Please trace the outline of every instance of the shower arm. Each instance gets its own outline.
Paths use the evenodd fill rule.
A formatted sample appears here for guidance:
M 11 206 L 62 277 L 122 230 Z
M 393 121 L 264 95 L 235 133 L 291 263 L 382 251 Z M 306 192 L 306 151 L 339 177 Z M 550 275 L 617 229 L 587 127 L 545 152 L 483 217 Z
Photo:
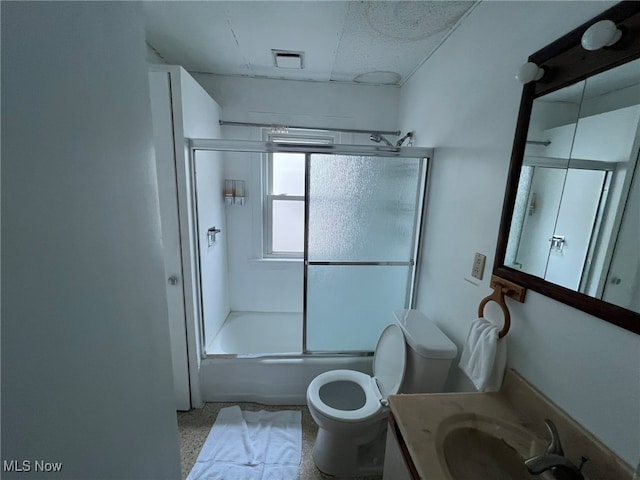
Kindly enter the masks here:
M 409 142 L 411 142 L 413 135 L 414 132 L 412 131 L 408 132 L 407 133 L 407 134 L 397 141 L 396 146 L 397 147 L 403 146 L 402 145 L 406 139 L 409 139 Z
M 378 133 L 371 133 L 369 139 L 370 137 L 370 140 L 377 143 L 383 142 L 388 146 L 393 148 L 393 144 L 387 139 L 382 135 Z

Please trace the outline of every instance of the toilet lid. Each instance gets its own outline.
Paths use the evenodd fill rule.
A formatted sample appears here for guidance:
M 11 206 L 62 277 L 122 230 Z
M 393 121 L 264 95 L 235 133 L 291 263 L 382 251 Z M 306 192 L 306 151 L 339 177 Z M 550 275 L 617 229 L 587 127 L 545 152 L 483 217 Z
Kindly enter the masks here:
M 378 387 L 383 398 L 386 399 L 388 395 L 397 393 L 403 380 L 406 364 L 406 346 L 403 332 L 400 327 L 394 324 L 390 324 L 383 331 L 378 341 L 374 355 L 373 362 L 373 373 L 377 380 Z

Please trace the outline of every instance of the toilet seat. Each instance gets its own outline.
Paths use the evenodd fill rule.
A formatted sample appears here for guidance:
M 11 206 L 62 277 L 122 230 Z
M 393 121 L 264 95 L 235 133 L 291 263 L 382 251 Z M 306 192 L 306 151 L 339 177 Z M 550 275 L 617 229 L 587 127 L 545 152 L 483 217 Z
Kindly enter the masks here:
M 331 419 L 343 422 L 360 422 L 365 421 L 381 413 L 387 405 L 387 396 L 398 392 L 404 376 L 406 361 L 406 347 L 403 333 L 399 326 L 391 324 L 384 329 L 376 346 L 373 362 L 373 377 L 357 371 L 340 369 L 322 373 L 312 380 L 307 391 L 308 400 L 319 413 Z M 363 406 L 354 410 L 339 410 L 328 405 L 320 398 L 320 389 L 325 385 L 337 381 L 344 382 L 352 382 L 360 386 L 365 395 L 365 402 Z
M 333 370 L 321 374 L 314 378 L 307 389 L 308 401 L 323 415 L 334 420 L 345 422 L 361 422 L 375 416 L 383 410 L 383 406 L 380 401 L 380 393 L 375 391 L 373 384 L 375 381 L 372 377 L 364 373 L 352 370 Z M 365 395 L 365 402 L 363 406 L 355 410 L 341 410 L 333 408 L 322 401 L 320 394 L 320 389 L 326 384 L 341 381 L 353 382 L 358 385 L 363 391 Z

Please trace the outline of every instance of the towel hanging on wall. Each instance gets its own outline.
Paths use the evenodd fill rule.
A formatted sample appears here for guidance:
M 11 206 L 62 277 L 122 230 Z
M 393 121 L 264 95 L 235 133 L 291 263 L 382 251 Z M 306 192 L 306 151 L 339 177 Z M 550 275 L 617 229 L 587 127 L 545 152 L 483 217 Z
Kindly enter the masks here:
M 478 318 L 472 322 L 459 363 L 459 367 L 470 379 L 479 392 L 490 391 L 498 391 L 501 387 L 505 369 L 507 354 L 506 337 L 511 325 L 511 317 L 505 301 L 506 295 L 523 304 L 526 292 L 526 288 L 492 274 L 491 286 L 494 290 L 490 295 L 482 299 L 478 308 Z M 496 302 L 502 311 L 504 317 L 502 329 L 484 318 L 484 307 L 491 301 Z
M 500 328 L 483 318 L 478 318 L 472 322 L 459 363 L 459 367 L 465 373 L 480 392 L 491 391 L 498 391 L 501 387 L 505 369 L 507 353 L 506 338 L 499 338 Z

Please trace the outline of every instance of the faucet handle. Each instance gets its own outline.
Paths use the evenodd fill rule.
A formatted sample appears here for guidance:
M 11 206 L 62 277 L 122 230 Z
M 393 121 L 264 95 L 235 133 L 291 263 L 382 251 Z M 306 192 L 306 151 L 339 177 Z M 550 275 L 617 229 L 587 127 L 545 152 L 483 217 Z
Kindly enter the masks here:
M 556 455 L 563 456 L 564 454 L 559 435 L 556 427 L 554 423 L 549 419 L 545 419 L 545 424 L 551 436 L 551 441 L 546 450 L 546 453 Z

